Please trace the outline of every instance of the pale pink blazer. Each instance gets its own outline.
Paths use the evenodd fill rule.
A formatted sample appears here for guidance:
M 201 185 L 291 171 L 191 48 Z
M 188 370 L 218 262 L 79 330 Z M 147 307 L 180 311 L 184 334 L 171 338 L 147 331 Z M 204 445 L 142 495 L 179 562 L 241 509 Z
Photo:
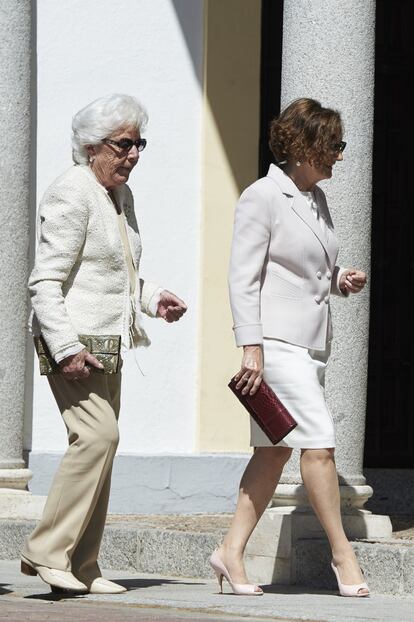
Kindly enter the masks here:
M 322 226 L 315 218 L 306 200 L 291 179 L 280 169 L 272 164 L 266 177 L 257 180 L 243 192 L 236 206 L 229 275 L 230 302 L 234 321 L 234 331 L 237 345 L 260 344 L 264 337 L 280 339 L 309 349 L 324 350 L 327 342 L 332 336 L 330 301 L 331 294 L 341 295 L 338 285 L 343 269 L 336 265 L 338 246 L 331 218 L 323 191 L 317 185 L 315 190 Z

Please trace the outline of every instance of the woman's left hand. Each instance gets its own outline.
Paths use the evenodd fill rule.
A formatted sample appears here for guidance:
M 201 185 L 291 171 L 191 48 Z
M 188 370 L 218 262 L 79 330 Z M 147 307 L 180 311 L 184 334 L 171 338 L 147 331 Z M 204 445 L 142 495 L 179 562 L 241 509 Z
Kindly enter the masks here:
M 349 269 L 344 272 L 341 276 L 339 286 L 343 293 L 359 293 L 363 289 L 366 284 L 367 280 L 366 274 L 362 271 L 355 269 Z
M 163 290 L 160 297 L 158 304 L 157 312 L 157 316 L 162 318 L 169 323 L 174 322 L 179 320 L 186 311 L 187 307 L 185 303 L 179 298 L 175 295 L 167 290 Z

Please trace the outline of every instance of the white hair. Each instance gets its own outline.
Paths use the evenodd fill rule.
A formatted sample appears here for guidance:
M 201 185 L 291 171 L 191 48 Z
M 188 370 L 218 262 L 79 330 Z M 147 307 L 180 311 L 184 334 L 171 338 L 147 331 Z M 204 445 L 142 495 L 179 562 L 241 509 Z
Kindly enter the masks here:
M 76 113 L 72 122 L 72 158 L 76 164 L 88 164 L 89 160 L 86 145 L 96 145 L 121 127 L 130 126 L 137 128 L 141 132 L 145 129 L 148 119 L 147 112 L 140 102 L 133 96 L 122 94 L 113 94 L 96 99 Z

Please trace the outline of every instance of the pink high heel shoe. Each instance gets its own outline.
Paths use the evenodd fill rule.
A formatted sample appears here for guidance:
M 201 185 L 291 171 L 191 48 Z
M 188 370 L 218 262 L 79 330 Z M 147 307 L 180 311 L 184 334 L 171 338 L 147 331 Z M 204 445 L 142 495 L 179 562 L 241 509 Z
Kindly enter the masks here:
M 341 596 L 348 597 L 367 597 L 370 595 L 368 585 L 364 582 L 359 584 L 343 584 L 340 579 L 339 573 L 337 568 L 331 560 L 331 567 L 336 577 L 340 594 Z M 359 593 L 363 588 L 369 591 L 366 593 Z
M 223 593 L 223 589 L 222 585 L 224 576 L 226 578 L 232 590 L 235 595 L 246 595 L 253 596 L 263 595 L 263 590 L 254 584 L 238 584 L 232 582 L 230 575 L 220 558 L 217 551 L 214 551 L 210 559 L 210 563 L 218 579 L 220 589 L 220 593 Z

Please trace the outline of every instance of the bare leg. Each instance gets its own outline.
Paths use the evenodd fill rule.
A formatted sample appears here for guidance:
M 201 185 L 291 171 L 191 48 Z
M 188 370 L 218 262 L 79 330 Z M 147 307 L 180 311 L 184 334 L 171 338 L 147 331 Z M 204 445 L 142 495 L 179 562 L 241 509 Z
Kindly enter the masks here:
M 347 538 L 343 528 L 340 510 L 340 496 L 338 478 L 334 458 L 334 448 L 328 449 L 303 449 L 301 456 L 301 470 L 302 478 L 307 490 L 310 502 L 328 538 L 332 552 L 332 557 L 339 573 L 342 583 L 347 584 L 357 584 L 364 581 L 353 549 Z M 368 590 L 361 590 L 365 594 Z
M 229 572 L 233 582 L 243 584 L 248 583 L 243 562 L 243 555 L 248 540 L 270 500 L 279 481 L 283 468 L 291 454 L 291 449 L 283 447 L 261 447 L 256 449 L 246 468 L 241 480 L 238 500 L 236 510 L 230 527 L 219 550 L 220 557 Z

